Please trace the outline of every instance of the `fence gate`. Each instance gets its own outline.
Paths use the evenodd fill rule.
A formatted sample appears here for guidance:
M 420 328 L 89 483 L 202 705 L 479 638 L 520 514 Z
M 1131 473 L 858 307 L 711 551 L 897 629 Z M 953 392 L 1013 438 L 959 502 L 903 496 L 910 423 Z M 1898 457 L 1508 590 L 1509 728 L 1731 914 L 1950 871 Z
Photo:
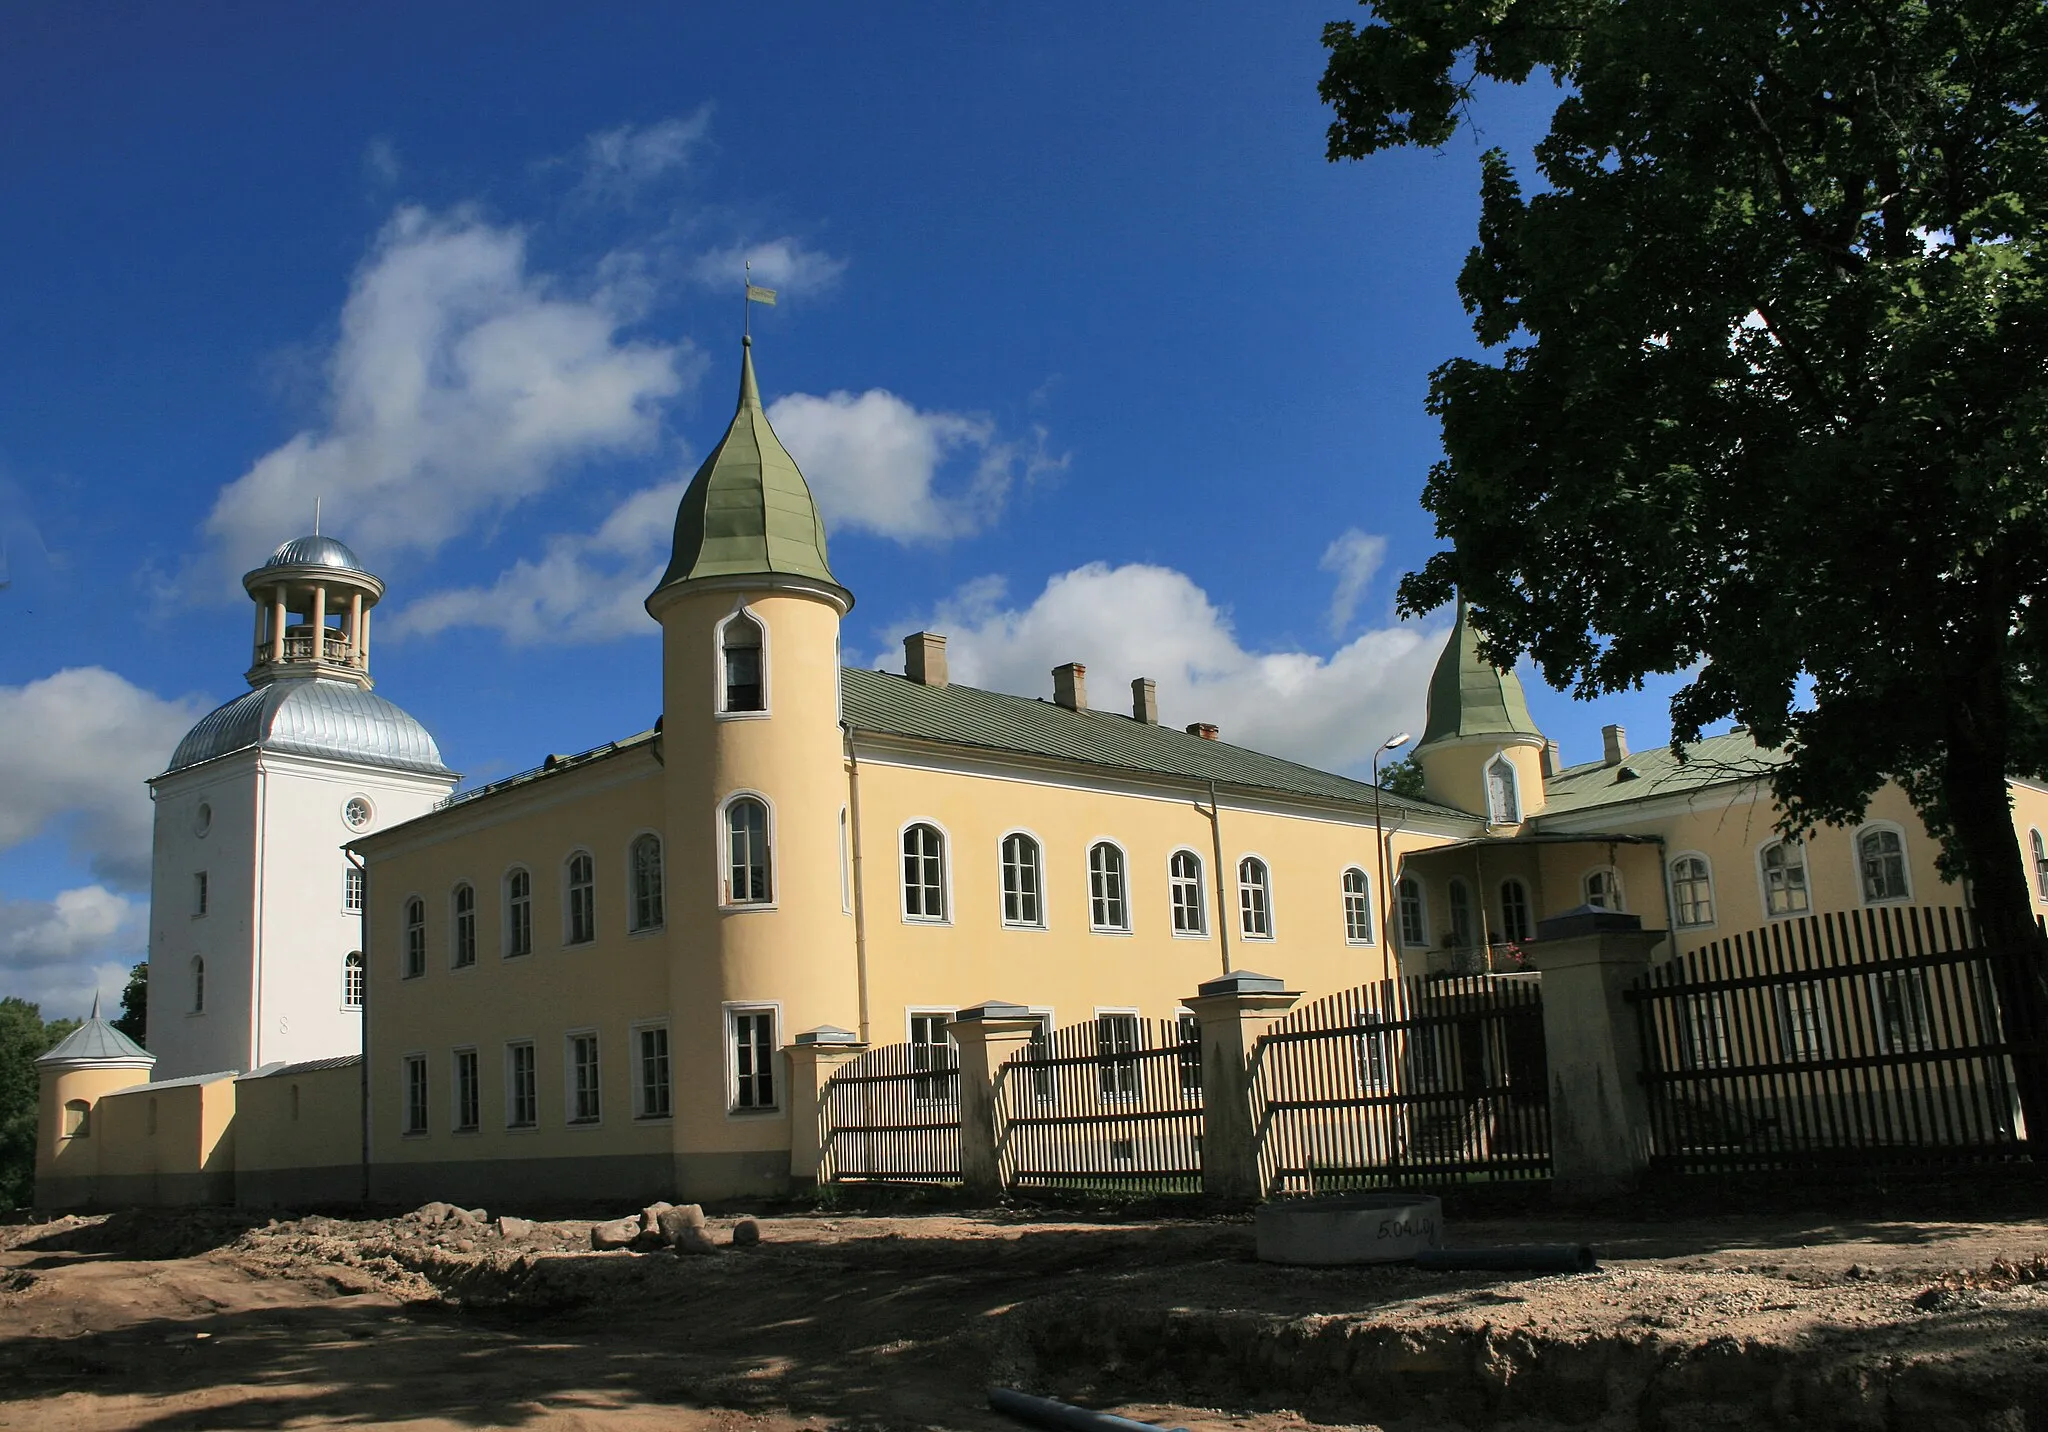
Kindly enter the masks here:
M 1145 1020 L 1134 1014 L 1104 1014 L 1093 1020 L 1040 1035 L 999 1069 L 995 1094 L 998 1150 L 1006 1187 L 1072 1188 L 1107 1187 L 1158 1192 L 1200 1191 L 1203 1101 L 1199 1035 L 1191 1015 L 1174 1020 Z
M 1401 979 L 1365 985 L 1309 1004 L 1272 1023 L 1253 1054 L 1253 1097 L 1262 1181 L 1269 1196 L 1353 1188 L 1537 1179 L 1550 1175 L 1551 1144 L 1540 980 L 1534 974 Z
M 2016 1157 L 2026 1148 L 1994 983 L 1993 952 L 1979 946 L 1969 912 L 1960 909 L 1880 907 L 1790 919 L 1718 941 L 1657 967 L 1629 992 L 1638 1007 L 1656 1167 L 1689 1171 L 1936 1162 Z
M 860 1181 L 943 1183 L 961 1180 L 957 1053 L 947 1044 L 883 1045 L 859 1055 L 830 1076 L 822 1089 L 820 1113 L 821 1181 L 844 1182 Z

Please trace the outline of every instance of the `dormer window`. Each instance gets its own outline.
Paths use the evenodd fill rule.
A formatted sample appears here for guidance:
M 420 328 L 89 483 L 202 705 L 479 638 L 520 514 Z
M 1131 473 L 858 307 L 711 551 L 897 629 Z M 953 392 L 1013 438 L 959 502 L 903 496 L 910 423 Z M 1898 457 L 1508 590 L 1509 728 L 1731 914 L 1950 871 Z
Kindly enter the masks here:
M 762 656 L 763 632 L 759 623 L 745 612 L 739 612 L 727 621 L 722 631 L 723 710 L 729 713 L 765 711 Z

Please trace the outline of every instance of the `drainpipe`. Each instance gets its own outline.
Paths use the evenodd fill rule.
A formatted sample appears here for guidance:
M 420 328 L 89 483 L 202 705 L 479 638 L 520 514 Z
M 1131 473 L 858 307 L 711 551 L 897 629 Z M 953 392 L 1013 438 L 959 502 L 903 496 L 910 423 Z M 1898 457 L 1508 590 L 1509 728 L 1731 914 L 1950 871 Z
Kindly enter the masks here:
M 853 730 L 850 723 L 842 721 L 849 775 L 848 836 L 850 847 L 852 899 L 856 938 L 859 1037 L 863 1045 L 869 1044 L 870 1014 L 861 825 L 858 760 L 853 741 Z
M 1215 780 L 1208 782 L 1209 807 L 1206 812 L 1212 826 L 1212 846 L 1215 875 L 1216 909 L 1215 916 L 1220 947 L 1223 973 L 1228 975 L 1232 970 L 1227 929 L 1223 851 L 1220 835 L 1220 808 Z M 1198 802 L 1195 809 L 1202 810 Z
M 1491 953 L 1490 924 L 1488 910 L 1488 889 L 1483 872 L 1483 854 L 1482 847 L 1475 845 L 1473 849 L 1475 876 L 1479 909 L 1479 932 L 1481 936 L 1481 953 L 1482 973 L 1491 973 Z
M 367 866 L 345 845 L 343 855 L 362 875 L 362 905 L 358 913 L 359 927 L 359 948 L 363 962 L 362 1002 L 359 1012 L 359 1117 L 360 1193 L 362 1203 L 366 1208 L 370 1200 L 370 1142 L 371 1124 L 369 1090 L 370 1050 L 369 1028 L 371 955 L 367 914 L 370 908 Z

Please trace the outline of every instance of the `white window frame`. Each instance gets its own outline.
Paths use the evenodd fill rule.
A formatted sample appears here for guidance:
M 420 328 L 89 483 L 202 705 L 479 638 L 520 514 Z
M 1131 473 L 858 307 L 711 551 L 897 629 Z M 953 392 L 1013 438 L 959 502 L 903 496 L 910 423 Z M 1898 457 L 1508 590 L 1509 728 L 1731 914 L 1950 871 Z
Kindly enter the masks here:
M 362 915 L 365 906 L 366 872 L 352 863 L 344 863 L 344 888 L 341 912 L 346 915 Z
M 451 1049 L 450 1078 L 451 1115 L 450 1128 L 452 1134 L 474 1135 L 481 1132 L 481 1114 L 483 1102 L 480 1055 L 476 1045 L 465 1045 Z M 467 1124 L 463 1123 L 462 1092 L 462 1062 L 465 1055 L 472 1061 L 472 1093 L 475 1106 L 476 1118 Z
M 727 1118 L 744 1120 L 781 1117 L 786 1110 L 787 1082 L 781 1050 L 783 1013 L 780 1001 L 727 1001 L 722 1004 L 724 1079 Z M 771 1104 L 743 1107 L 738 1103 L 739 1077 L 736 1055 L 739 1016 L 767 1015 L 769 1019 L 770 1092 L 773 1100 Z
M 954 923 L 955 909 L 952 852 L 953 841 L 950 832 L 940 821 L 927 817 L 917 817 L 904 822 L 898 829 L 894 848 L 895 882 L 898 888 L 898 906 L 901 922 L 909 925 L 932 926 L 949 926 Z M 939 890 L 943 913 L 937 917 L 911 913 L 908 896 L 910 887 L 904 872 L 904 841 L 911 830 L 920 826 L 928 827 L 939 836 Z
M 713 684 L 711 708 L 719 721 L 765 719 L 772 714 L 770 639 L 770 623 L 748 603 L 742 602 L 715 624 L 712 648 Z M 726 632 L 735 621 L 744 617 L 753 624 L 760 636 L 759 653 L 761 704 L 759 709 L 734 711 L 727 709 Z
M 367 968 L 363 953 L 359 951 L 350 951 L 344 958 L 342 969 L 342 983 L 341 1010 L 345 1013 L 360 1014 L 365 1004 Z M 352 983 L 357 999 L 350 1001 Z
M 505 1040 L 503 1048 L 502 1066 L 505 1130 L 514 1133 L 526 1133 L 538 1130 L 540 1126 L 538 1040 L 531 1036 L 519 1036 Z M 514 1101 L 519 1087 L 514 1068 L 515 1050 L 527 1050 L 531 1056 L 530 1085 L 532 1100 L 532 1119 L 516 1123 Z
M 1524 812 L 1519 780 L 1519 772 L 1513 761 L 1508 758 L 1504 748 L 1495 752 L 1482 769 L 1482 776 L 1486 806 L 1486 821 L 1489 826 L 1517 825 L 1522 823 Z M 1504 767 L 1506 772 L 1506 798 L 1511 808 L 1504 819 L 1497 819 L 1494 798 L 1494 775 L 1496 767 Z
M 1093 1015 L 1096 1032 L 1097 1059 L 1096 1074 L 1096 1094 L 1099 1101 L 1106 1103 L 1122 1103 L 1136 1101 L 1142 1092 L 1143 1068 L 1137 1056 L 1144 1039 L 1143 1021 L 1141 1011 L 1135 1006 L 1097 1006 Z M 1103 1056 L 1101 1044 L 1102 1021 L 1106 1019 L 1129 1019 L 1134 1035 L 1128 1064 L 1117 1058 L 1114 1048 L 1108 1056 Z M 1104 1079 L 1113 1068 L 1120 1072 L 1115 1082 L 1122 1084 L 1125 1072 L 1129 1075 L 1131 1088 L 1127 1089 L 1104 1088 Z
M 572 848 L 561 861 L 562 923 L 562 942 L 564 946 L 579 946 L 593 944 L 597 941 L 597 919 L 598 903 L 595 856 L 588 847 L 578 846 Z M 574 863 L 579 857 L 590 862 L 590 876 L 587 906 L 589 917 L 589 933 L 580 939 L 576 936 Z
M 1049 916 L 1046 872 L 1047 862 L 1044 841 L 1030 828 L 1014 827 L 1001 833 L 997 842 L 999 888 L 998 913 L 1003 929 L 1043 931 L 1049 929 Z M 1009 912 L 1010 895 L 1009 884 L 1010 864 L 1006 849 L 1014 838 L 1029 842 L 1031 857 L 1031 874 L 1035 880 L 1036 913 L 1034 918 L 1011 919 Z
M 1271 862 L 1257 852 L 1242 852 L 1235 866 L 1239 936 L 1241 940 L 1265 943 L 1277 939 L 1276 903 Z M 1246 928 L 1248 911 L 1245 896 L 1249 887 L 1244 879 L 1246 862 L 1256 862 L 1262 874 L 1259 890 L 1263 898 L 1265 928 L 1263 932 L 1254 932 Z
M 1670 857 L 1666 865 L 1666 876 L 1671 906 L 1671 917 L 1674 927 L 1692 929 L 1710 928 L 1718 924 L 1718 903 L 1712 861 L 1704 852 L 1696 850 L 1681 850 Z M 1683 913 L 1683 903 L 1680 898 L 1678 869 L 1681 863 L 1689 860 L 1696 860 L 1701 864 L 1706 892 L 1707 919 L 1701 920 L 1687 920 Z
M 1352 947 L 1366 947 L 1376 944 L 1377 924 L 1373 904 L 1371 876 L 1360 866 L 1354 863 L 1344 867 L 1340 873 L 1340 896 L 1342 908 L 1345 943 Z M 1354 898 L 1362 900 L 1363 926 L 1365 933 L 1361 936 L 1354 934 L 1353 905 Z M 1352 876 L 1357 876 L 1363 891 L 1356 896 L 1349 886 Z
M 1128 851 L 1120 841 L 1100 835 L 1088 841 L 1086 848 L 1089 920 L 1092 934 L 1129 935 L 1134 929 L 1131 895 L 1131 861 Z M 1097 851 L 1102 849 L 1114 850 L 1118 861 L 1118 902 L 1122 908 L 1123 918 L 1121 925 L 1096 923 L 1097 903 L 1095 860 Z
M 459 879 L 450 889 L 448 898 L 450 930 L 449 969 L 456 970 L 472 968 L 476 965 L 477 929 L 477 907 L 474 882 Z M 467 913 L 467 942 L 469 959 L 464 960 L 464 913 L 461 908 L 461 896 L 465 890 L 469 895 L 469 909 Z
M 626 926 L 629 936 L 639 936 L 659 932 L 665 928 L 668 897 L 665 842 L 659 831 L 643 827 L 628 838 L 624 853 L 624 864 L 626 871 Z M 641 879 L 637 853 L 643 842 L 652 840 L 655 854 L 654 921 L 644 923 L 640 921 Z
M 2030 843 L 2029 854 L 2037 900 L 2048 902 L 2048 843 L 2040 829 L 2029 827 Z
M 719 803 L 716 809 L 715 849 L 717 854 L 713 875 L 717 883 L 717 898 L 720 910 L 728 912 L 771 911 L 778 908 L 780 884 L 777 866 L 777 812 L 775 804 L 762 792 L 750 788 L 731 791 Z M 763 838 L 768 899 L 763 901 L 733 899 L 730 818 L 732 807 L 746 800 L 757 802 L 763 809 Z
M 598 1028 L 588 1026 L 564 1030 L 563 1035 L 564 1125 L 573 1129 L 602 1128 L 605 1100 L 603 1089 L 603 1043 Z M 592 1091 L 597 1113 L 586 1118 L 578 1112 L 578 1077 L 580 1069 L 576 1048 L 577 1041 L 586 1039 L 592 1042 Z
M 1810 864 L 1805 842 L 1795 836 L 1766 841 L 1757 847 L 1754 861 L 1758 882 L 1761 908 L 1767 921 L 1797 918 L 1813 913 L 1813 893 Z M 1770 881 L 1766 861 L 1767 854 L 1779 846 L 1796 853 L 1801 878 L 1799 887 L 1804 896 L 1805 905 L 1780 911 L 1772 909 Z
M 428 1053 L 422 1050 L 404 1052 L 401 1057 L 400 1105 L 399 1134 L 404 1138 L 425 1138 L 429 1132 L 431 1085 Z M 418 1070 L 419 1098 L 414 1101 L 415 1070 Z M 413 1116 L 416 1112 L 419 1116 L 416 1124 Z
M 1427 949 L 1432 948 L 1429 936 L 1430 913 L 1427 897 L 1426 883 L 1417 875 L 1404 874 L 1396 876 L 1395 913 L 1402 948 Z M 1420 938 L 1412 943 L 1409 939 L 1408 905 L 1404 902 L 1404 887 L 1414 892 L 1413 909 L 1416 917 L 1415 924 L 1420 933 Z
M 1857 888 L 1864 906 L 1885 906 L 1911 903 L 1913 887 L 1907 833 L 1897 822 L 1880 820 L 1867 822 L 1856 830 L 1851 846 Z M 1866 836 L 1889 833 L 1897 837 L 1900 882 L 1903 888 L 1901 894 L 1872 897 L 1865 876 L 1862 846 Z
M 674 1041 L 668 1019 L 643 1020 L 628 1027 L 629 1049 L 631 1057 L 633 1117 L 638 1122 L 671 1122 L 674 1116 L 676 1087 L 675 1076 L 676 1065 Z M 665 1066 L 664 1080 L 667 1110 L 653 1111 L 648 1106 L 647 1071 L 648 1057 L 643 1045 L 644 1036 L 657 1031 L 664 1037 L 662 1059 Z
M 948 1028 L 955 1011 L 948 1007 L 908 1006 L 905 1011 L 904 1031 L 911 1069 L 916 1070 L 917 1051 L 922 1048 L 943 1048 L 951 1057 L 950 1071 L 936 1070 L 929 1076 L 927 1093 L 917 1093 L 917 1078 L 912 1079 L 912 1101 L 920 1107 L 934 1107 L 957 1103 L 959 1098 L 959 1067 L 958 1046 Z M 916 1038 L 917 1021 L 921 1019 L 937 1019 L 942 1042 L 938 1044 Z
M 1533 939 L 1535 932 L 1535 905 L 1529 889 L 1529 881 L 1518 875 L 1507 875 L 1498 882 L 1495 893 L 1500 914 L 1498 933 L 1502 942 L 1515 943 Z M 1514 922 L 1509 918 L 1508 893 L 1511 886 L 1520 892 L 1524 928 L 1521 934 L 1512 929 Z
M 1200 940 L 1207 940 L 1207 880 L 1206 863 L 1200 852 L 1185 845 L 1169 851 L 1167 857 L 1170 932 L 1173 938 Z M 1181 929 L 1177 918 L 1173 892 L 1177 878 L 1173 867 L 1177 858 L 1184 855 L 1192 859 L 1195 872 L 1193 884 L 1194 899 L 1193 908 L 1196 919 L 1195 928 Z
M 422 894 L 412 892 L 401 903 L 401 979 L 417 979 L 426 975 L 428 954 L 426 903 Z M 414 948 L 415 935 L 417 935 L 417 953 Z
M 1818 980 L 1777 985 L 1774 1006 L 1780 1050 L 1787 1061 L 1816 1061 L 1832 1058 L 1836 1040 L 1824 984 Z M 1802 1020 L 1809 1013 L 1814 1017 L 1810 1029 Z
M 1580 891 L 1583 902 L 1589 905 L 1594 905 L 1592 886 L 1593 881 L 1603 878 L 1607 881 L 1612 892 L 1612 902 L 1600 907 L 1614 913 L 1628 913 L 1626 888 L 1618 869 L 1613 863 L 1589 868 L 1582 872 L 1580 880 Z
M 507 868 L 501 878 L 501 959 L 523 958 L 533 953 L 533 922 L 534 884 L 531 869 L 524 865 L 515 865 Z M 517 906 L 522 903 L 525 907 L 524 932 L 526 937 L 524 949 L 515 948 L 515 936 L 520 924 L 516 914 Z M 514 880 L 523 875 L 526 880 L 526 892 L 523 898 L 514 895 Z

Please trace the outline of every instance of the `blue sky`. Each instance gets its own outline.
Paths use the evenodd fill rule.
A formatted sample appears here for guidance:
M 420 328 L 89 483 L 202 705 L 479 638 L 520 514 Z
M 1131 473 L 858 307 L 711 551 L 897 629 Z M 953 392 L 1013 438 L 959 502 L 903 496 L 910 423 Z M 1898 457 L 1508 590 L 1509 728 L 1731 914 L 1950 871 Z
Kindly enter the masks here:
M 658 709 L 657 642 L 638 604 L 662 562 L 675 496 L 732 411 L 743 256 L 783 302 L 755 312 L 756 356 L 773 418 L 826 507 L 835 569 L 859 599 L 845 631 L 851 660 L 900 662 L 900 636 L 927 624 L 952 636 L 956 678 L 1036 695 L 1059 660 L 1087 662 L 1097 705 L 1118 704 L 1132 675 L 1159 678 L 1164 717 L 1328 767 L 1359 771 L 1378 738 L 1416 723 L 1444 620 L 1395 621 L 1392 584 L 1435 545 L 1417 496 L 1439 445 L 1422 403 L 1431 367 L 1474 346 L 1452 282 L 1474 232 L 1478 143 L 1333 167 L 1323 159 L 1319 26 L 1350 6 L 1280 0 L 1264 5 L 757 7 L 462 5 L 22 7 L 0 60 L 0 534 L 0 987 L 68 1012 L 142 954 L 149 808 L 144 786 L 192 718 L 241 691 L 249 612 L 235 577 L 311 524 L 312 508 L 390 584 L 373 660 L 380 691 L 425 720 L 453 765 L 479 781 L 648 726 Z M 1585 708 L 1529 681 L 1532 705 L 1569 760 L 1596 757 L 1602 721 L 1624 721 L 1638 747 L 1666 739 L 1665 688 Z M 1548 94 L 1503 92 L 1482 110 L 1484 141 L 1524 151 L 1548 116 Z

